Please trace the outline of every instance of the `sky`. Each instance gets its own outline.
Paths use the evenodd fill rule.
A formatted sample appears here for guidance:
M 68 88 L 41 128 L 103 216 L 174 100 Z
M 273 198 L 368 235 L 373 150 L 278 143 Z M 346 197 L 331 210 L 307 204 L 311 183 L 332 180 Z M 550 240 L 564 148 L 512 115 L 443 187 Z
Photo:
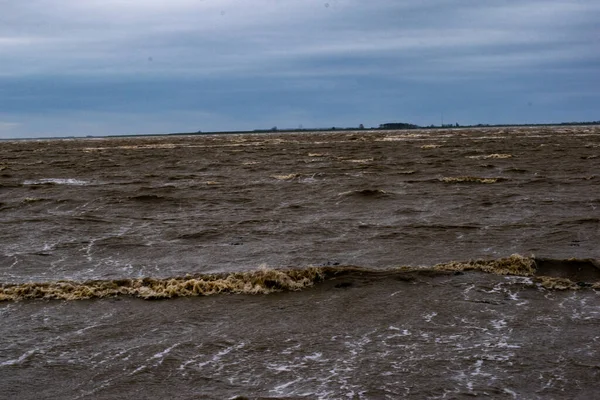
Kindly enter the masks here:
M 269 129 L 374 126 L 391 121 L 421 124 L 542 123 L 600 120 L 600 0 L 371 0 L 119 0 L 0 0 L 0 138 L 15 138 Z

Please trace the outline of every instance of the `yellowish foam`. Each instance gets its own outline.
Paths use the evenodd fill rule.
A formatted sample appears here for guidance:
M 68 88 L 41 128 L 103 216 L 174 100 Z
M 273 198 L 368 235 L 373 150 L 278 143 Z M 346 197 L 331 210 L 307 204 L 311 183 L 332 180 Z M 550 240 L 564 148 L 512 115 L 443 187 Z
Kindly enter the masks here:
M 292 270 L 279 270 L 264 268 L 254 271 L 233 273 L 226 275 L 202 275 L 194 277 L 124 279 L 120 280 L 79 282 L 69 281 L 63 281 L 44 283 L 28 283 L 0 286 L 0 301 L 10 300 L 14 301 L 30 299 L 54 299 L 69 300 L 112 297 L 120 295 L 125 295 L 147 299 L 160 299 L 178 297 L 201 296 L 225 293 L 248 294 L 266 294 L 283 290 L 300 290 L 310 286 L 321 279 L 321 269 L 314 267 L 304 269 Z
M 600 291 L 600 282 L 575 282 L 567 278 L 536 275 L 536 259 L 515 254 L 509 257 L 490 260 L 474 260 L 463 262 L 452 261 L 447 263 L 436 264 L 432 267 L 414 267 L 406 266 L 385 270 L 373 270 L 354 266 L 312 267 L 293 269 L 271 269 L 264 267 L 256 270 L 226 274 L 212 274 L 167 278 L 149 278 L 106 280 L 98 280 L 83 282 L 65 281 L 34 283 L 0 284 L 0 301 L 18 301 L 32 299 L 48 299 L 71 300 L 126 296 L 148 299 L 165 299 L 179 297 L 204 296 L 218 294 L 267 294 L 283 291 L 297 291 L 311 287 L 316 283 L 342 276 L 350 277 L 357 274 L 363 279 L 369 275 L 417 273 L 429 271 L 438 271 L 442 273 L 477 271 L 492 274 L 531 277 L 531 285 L 551 290 L 577 290 L 585 287 Z
M 506 154 L 492 153 L 494 154 L 484 155 L 469 156 L 466 158 L 475 159 L 506 159 L 511 158 L 514 156 L 510 154 Z
M 534 259 L 515 254 L 507 258 L 502 258 L 494 260 L 477 260 L 466 262 L 458 262 L 454 261 L 448 263 L 438 264 L 433 267 L 434 270 L 453 271 L 479 271 L 503 275 L 533 276 L 535 272 L 535 263 Z
M 490 184 L 498 182 L 501 178 L 487 178 L 467 176 L 460 176 L 458 177 L 446 177 L 440 178 L 440 181 L 447 183 L 477 183 Z

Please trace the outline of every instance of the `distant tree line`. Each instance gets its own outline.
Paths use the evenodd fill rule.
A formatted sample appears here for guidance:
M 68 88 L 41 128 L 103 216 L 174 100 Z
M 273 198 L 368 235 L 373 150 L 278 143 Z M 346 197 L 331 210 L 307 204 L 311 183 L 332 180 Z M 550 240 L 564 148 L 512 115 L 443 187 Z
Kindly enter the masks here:
M 385 123 L 379 125 L 379 129 L 416 129 L 421 128 L 417 125 L 416 125 L 408 123 Z
M 455 128 L 507 127 L 547 126 L 571 126 L 594 125 L 600 125 L 600 120 L 598 121 L 564 122 L 558 123 L 522 124 L 475 124 L 469 125 L 449 124 L 422 126 L 410 123 L 400 122 L 384 123 L 376 127 L 367 128 L 373 130 L 379 129 L 384 130 L 400 130 L 426 128 L 430 129 Z M 257 129 L 250 131 L 224 131 L 208 132 L 198 131 L 191 133 L 171 133 L 171 135 L 192 134 L 212 134 L 243 133 L 263 133 L 276 132 L 280 133 L 291 132 L 315 131 L 356 130 L 364 130 L 366 129 L 362 123 L 357 127 L 337 127 L 335 126 L 327 128 L 310 128 L 300 127 L 295 129 L 291 128 L 281 129 L 275 126 L 269 129 Z

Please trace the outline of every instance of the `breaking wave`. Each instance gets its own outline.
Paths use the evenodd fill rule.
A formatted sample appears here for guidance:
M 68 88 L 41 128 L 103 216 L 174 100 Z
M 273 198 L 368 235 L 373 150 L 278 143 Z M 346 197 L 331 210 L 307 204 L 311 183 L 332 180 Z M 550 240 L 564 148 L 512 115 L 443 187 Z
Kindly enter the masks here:
M 400 267 L 383 270 L 371 269 L 354 266 L 326 266 L 297 269 L 276 269 L 262 268 L 257 270 L 224 274 L 209 274 L 168 278 L 149 278 L 86 281 L 86 282 L 65 281 L 32 283 L 0 284 L 0 301 L 15 301 L 33 299 L 52 299 L 71 300 L 126 296 L 136 297 L 144 299 L 162 299 L 230 293 L 235 294 L 267 294 L 275 292 L 303 290 L 323 281 L 345 278 L 334 286 L 340 288 L 352 286 L 354 280 L 394 279 L 404 281 L 413 279 L 417 276 L 426 277 L 459 274 L 471 271 L 501 275 L 510 275 L 530 277 L 530 285 L 547 289 L 570 290 L 585 288 L 600 290 L 600 262 L 592 259 L 570 259 L 562 260 L 527 257 L 513 255 L 509 257 L 492 260 L 474 260 L 463 262 L 454 261 L 435 265 L 431 267 Z
M 27 180 L 23 182 L 23 185 L 67 185 L 82 186 L 90 184 L 88 181 L 70 178 L 66 179 L 60 178 L 45 178 L 37 180 Z

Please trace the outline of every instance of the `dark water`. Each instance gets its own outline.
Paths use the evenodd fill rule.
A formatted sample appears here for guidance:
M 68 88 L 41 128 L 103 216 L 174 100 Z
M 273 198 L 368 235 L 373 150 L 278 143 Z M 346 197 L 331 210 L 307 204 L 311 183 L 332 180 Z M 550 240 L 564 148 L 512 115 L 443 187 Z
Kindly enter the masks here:
M 312 282 L 307 289 L 262 295 L 230 294 L 151 301 L 125 296 L 73 301 L 29 300 L 0 302 L 0 385 L 6 398 L 236 398 L 366 399 L 491 397 L 496 398 L 594 398 L 600 389 L 600 271 L 596 260 L 600 259 L 600 129 L 596 127 L 315 133 L 0 142 L 0 282 L 5 300 L 10 289 L 43 297 L 42 287 L 58 280 L 74 281 L 60 287 L 93 280 L 122 289 L 133 283 L 177 276 L 218 274 L 282 267 L 303 271 L 310 266 L 358 266 L 363 268 Z M 496 259 L 522 254 L 535 263 L 536 272 L 522 276 L 431 270 L 397 273 L 391 268 L 404 265 L 428 266 L 453 260 Z M 545 284 L 543 276 L 571 279 L 563 292 Z M 236 292 L 258 292 L 251 282 Z M 88 290 L 74 297 L 95 297 Z M 270 290 L 281 287 L 267 281 Z

